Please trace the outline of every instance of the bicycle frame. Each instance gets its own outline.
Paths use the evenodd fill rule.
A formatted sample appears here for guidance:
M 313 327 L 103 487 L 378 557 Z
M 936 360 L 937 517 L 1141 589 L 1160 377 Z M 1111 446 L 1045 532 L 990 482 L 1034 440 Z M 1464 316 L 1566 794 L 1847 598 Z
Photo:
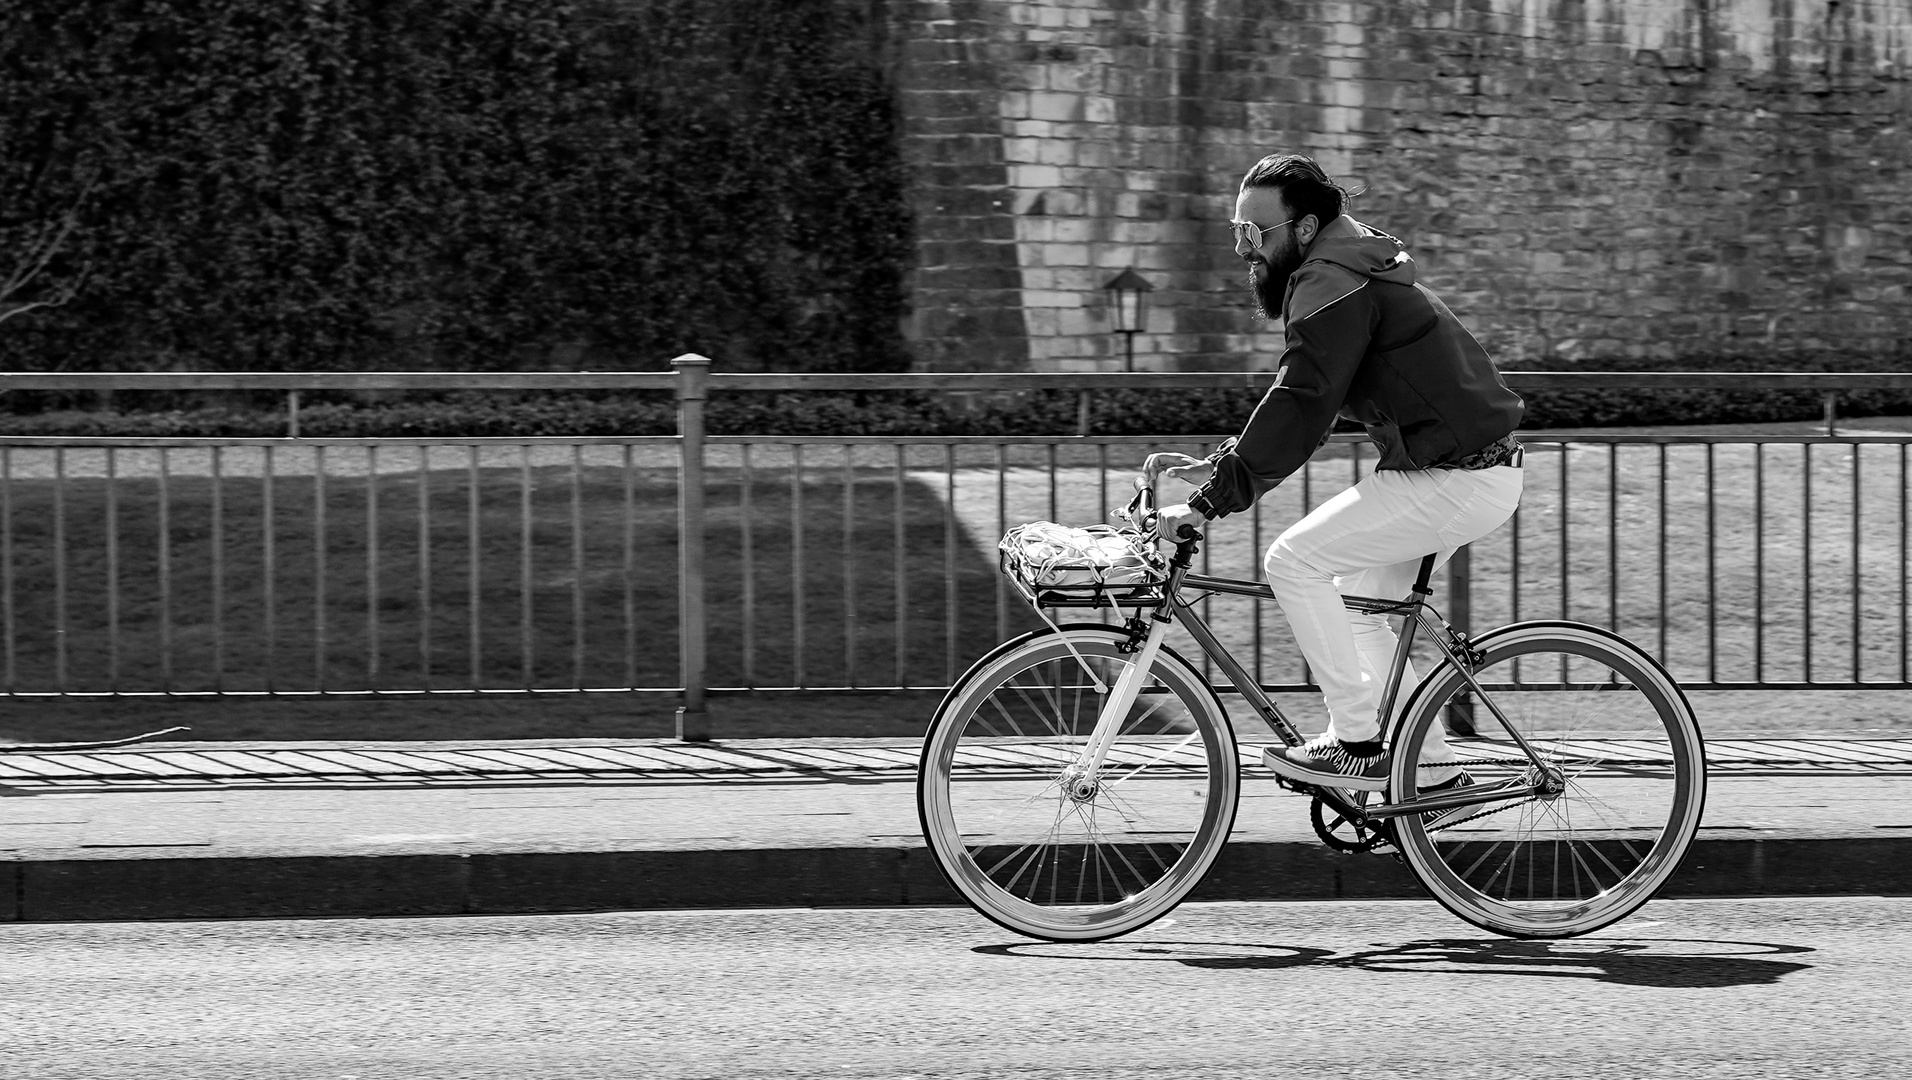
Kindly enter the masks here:
M 1344 596 L 1346 607 L 1360 613 L 1405 618 L 1378 709 L 1380 715 L 1393 717 L 1387 733 L 1392 743 L 1406 717 L 1393 715 L 1417 629 L 1423 629 L 1533 765 L 1528 776 L 1431 796 L 1410 796 L 1372 807 L 1362 806 L 1366 793 L 1324 788 L 1316 789 L 1324 800 L 1355 823 L 1433 812 L 1503 800 L 1511 794 L 1538 791 L 1549 771 L 1536 751 L 1505 716 L 1473 676 L 1472 650 L 1465 635 L 1441 619 L 1428 602 L 1435 555 L 1424 558 L 1408 600 Z M 1066 783 L 1093 792 L 1108 746 L 1114 741 L 1171 622 L 1179 619 L 1203 651 L 1228 676 L 1235 689 L 1288 745 L 1299 745 L 1305 740 L 1249 673 L 1220 642 L 1194 608 L 1201 598 L 1186 599 L 1181 592 L 1242 594 L 1258 601 L 1275 599 L 1268 583 L 1195 573 L 1189 569 L 1200 538 L 1178 542 L 1160 603 L 1149 612 L 1148 632 L 1104 705 L 1092 734 Z

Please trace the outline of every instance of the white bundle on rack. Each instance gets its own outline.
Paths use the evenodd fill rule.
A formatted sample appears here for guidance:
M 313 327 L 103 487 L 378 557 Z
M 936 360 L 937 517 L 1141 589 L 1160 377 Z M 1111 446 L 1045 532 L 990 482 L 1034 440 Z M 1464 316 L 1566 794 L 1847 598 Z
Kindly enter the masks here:
M 1040 520 L 1011 528 L 999 543 L 1004 570 L 1031 588 L 1050 588 L 1151 585 L 1167 579 L 1166 561 L 1150 542 L 1138 532 L 1099 524 L 1076 528 Z

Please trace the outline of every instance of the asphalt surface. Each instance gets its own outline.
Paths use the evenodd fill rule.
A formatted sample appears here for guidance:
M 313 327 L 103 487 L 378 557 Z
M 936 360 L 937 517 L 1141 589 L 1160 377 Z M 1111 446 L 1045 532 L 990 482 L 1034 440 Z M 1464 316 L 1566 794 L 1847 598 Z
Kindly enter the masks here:
M 0 926 L 0 1075 L 47 1080 L 163 1077 L 505 1078 L 638 1077 L 683 1080 L 785 1077 L 998 1078 L 1354 1076 L 1451 1077 L 1877 1077 L 1899 1075 L 1912 1058 L 1904 1001 L 1912 990 L 1912 900 L 1874 899 L 1655 901 L 1624 923 L 1573 942 L 1521 942 L 1480 936 L 1427 902 L 1190 904 L 1132 937 L 1087 946 L 1022 942 L 963 909 L 682 911 L 531 917 Z

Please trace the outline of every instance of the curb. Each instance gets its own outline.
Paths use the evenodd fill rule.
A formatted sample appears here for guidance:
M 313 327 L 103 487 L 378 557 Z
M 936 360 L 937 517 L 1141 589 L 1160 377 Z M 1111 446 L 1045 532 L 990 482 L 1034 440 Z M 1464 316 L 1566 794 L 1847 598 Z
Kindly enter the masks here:
M 539 914 L 696 908 L 945 906 L 961 903 L 922 847 L 809 847 L 778 849 L 87 860 L 8 863 L 0 878 L 0 921 L 17 922 Z M 1771 839 L 1698 840 L 1662 896 L 1681 899 L 1765 896 L 1912 895 L 1912 838 Z M 1253 901 L 1425 898 L 1425 893 L 1396 859 L 1339 855 L 1313 843 L 1231 843 L 1191 899 Z

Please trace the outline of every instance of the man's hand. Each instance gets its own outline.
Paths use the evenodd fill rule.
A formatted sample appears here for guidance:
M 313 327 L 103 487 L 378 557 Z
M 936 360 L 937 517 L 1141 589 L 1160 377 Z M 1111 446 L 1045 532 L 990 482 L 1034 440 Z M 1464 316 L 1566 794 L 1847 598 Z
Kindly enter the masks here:
M 1173 542 L 1178 542 L 1186 538 L 1180 534 L 1181 527 L 1185 525 L 1195 532 L 1204 531 L 1207 522 L 1202 514 L 1183 502 L 1160 509 L 1158 520 L 1158 535 Z
M 1143 471 L 1152 487 L 1159 476 L 1166 475 L 1196 486 L 1205 482 L 1213 474 L 1213 464 L 1207 460 L 1173 452 L 1160 452 L 1149 455 L 1145 460 Z

